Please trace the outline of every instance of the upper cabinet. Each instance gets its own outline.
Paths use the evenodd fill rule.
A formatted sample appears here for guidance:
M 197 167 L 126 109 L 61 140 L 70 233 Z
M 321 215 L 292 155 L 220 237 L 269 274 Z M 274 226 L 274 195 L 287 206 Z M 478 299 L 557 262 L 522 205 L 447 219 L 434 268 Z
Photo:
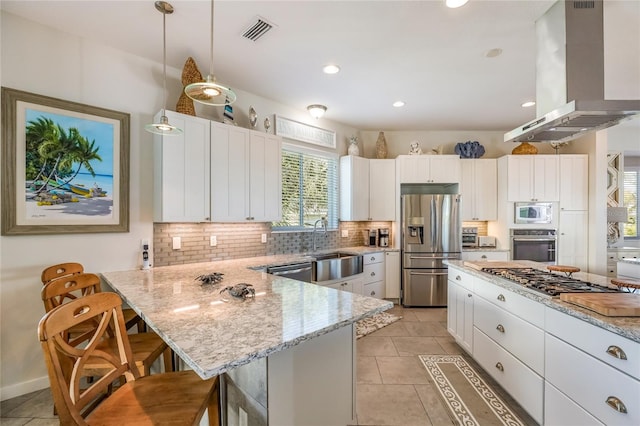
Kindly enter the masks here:
M 368 159 L 356 156 L 345 156 L 340 158 L 340 219 L 344 221 L 365 221 L 369 220 L 388 221 L 395 221 L 395 159 Z
M 579 211 L 588 210 L 588 200 L 589 196 L 588 183 L 588 156 L 585 154 L 564 154 L 559 156 L 560 165 L 559 172 L 560 210 L 572 210 Z
M 461 184 L 460 193 L 462 194 L 461 203 L 461 217 L 463 221 L 490 221 L 497 220 L 497 163 L 495 159 L 465 159 L 461 161 Z
M 507 162 L 508 192 L 508 196 L 507 200 L 515 202 L 522 201 L 538 201 L 542 202 L 559 200 L 559 162 L 558 155 L 508 155 L 500 159 Z
M 169 122 L 184 130 L 181 135 L 168 136 L 154 135 L 154 222 L 201 222 L 210 220 L 210 183 L 209 174 L 210 166 L 209 162 L 210 144 L 210 121 L 205 119 L 166 111 Z M 159 122 L 160 114 L 155 117 L 154 122 Z
M 399 183 L 456 183 L 460 182 L 461 168 L 461 159 L 456 155 L 401 155 L 397 157 L 397 163 Z
M 177 113 L 166 110 L 170 122 L 185 130 L 181 136 L 156 136 L 154 148 L 155 180 L 154 220 L 160 222 L 207 222 L 278 221 L 281 217 L 281 138 L 276 136 Z

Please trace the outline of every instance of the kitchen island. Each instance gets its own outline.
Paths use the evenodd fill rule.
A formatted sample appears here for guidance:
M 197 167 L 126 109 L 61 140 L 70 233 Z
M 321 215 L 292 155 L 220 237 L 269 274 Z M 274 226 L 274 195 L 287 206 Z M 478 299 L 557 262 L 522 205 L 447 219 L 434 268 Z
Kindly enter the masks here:
M 640 259 L 634 258 L 625 258 L 618 261 L 617 264 L 617 273 L 618 277 L 627 277 L 636 279 L 640 279 Z
M 221 392 L 227 396 L 227 421 L 232 424 L 246 419 L 251 425 L 272 424 L 345 425 L 354 421 L 355 405 L 355 353 L 354 322 L 393 307 L 391 302 L 370 298 L 317 285 L 269 275 L 256 269 L 266 265 L 290 261 L 292 256 L 265 257 L 161 267 L 152 269 L 101 273 L 104 280 L 139 314 L 149 327 L 163 338 L 185 364 L 204 379 L 223 374 L 225 387 Z M 240 283 L 249 283 L 255 291 L 255 297 L 244 300 L 232 297 L 222 289 Z M 224 274 L 224 280 L 217 284 L 202 284 L 197 277 L 215 272 Z
M 449 261 L 449 284 L 448 329 L 462 347 L 523 406 L 539 424 L 556 424 L 595 425 L 610 424 L 637 425 L 640 421 L 640 317 L 616 317 L 606 316 L 540 292 L 498 275 L 493 275 L 471 266 L 471 262 Z M 614 288 L 606 277 L 578 272 L 571 277 L 597 285 Z M 535 262 L 516 261 L 520 265 L 545 272 L 547 265 Z M 631 299 L 639 296 L 627 293 Z

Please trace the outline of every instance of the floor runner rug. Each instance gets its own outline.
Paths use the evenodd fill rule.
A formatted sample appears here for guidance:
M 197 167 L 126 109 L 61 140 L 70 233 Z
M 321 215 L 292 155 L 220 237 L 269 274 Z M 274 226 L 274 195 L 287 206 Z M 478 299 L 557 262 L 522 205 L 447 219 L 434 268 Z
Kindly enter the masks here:
M 372 316 L 356 322 L 356 335 L 358 339 L 362 337 L 386 326 L 402 318 L 400 317 L 386 312 L 382 312 Z
M 524 426 L 525 424 L 505 403 L 496 393 L 460 355 L 420 355 L 419 357 L 429 374 L 450 412 L 453 419 L 459 424 L 464 426 L 483 425 L 495 425 Z

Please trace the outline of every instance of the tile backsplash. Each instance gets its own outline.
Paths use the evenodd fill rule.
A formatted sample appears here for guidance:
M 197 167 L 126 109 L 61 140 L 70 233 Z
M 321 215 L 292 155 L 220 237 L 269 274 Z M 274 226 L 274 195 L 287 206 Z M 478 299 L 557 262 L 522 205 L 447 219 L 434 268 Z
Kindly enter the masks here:
M 287 232 L 272 231 L 270 223 L 249 223 L 154 223 L 153 254 L 153 266 L 162 266 L 260 256 L 293 253 L 303 253 L 312 251 L 313 231 Z M 316 241 L 318 250 L 337 249 L 343 247 L 363 246 L 365 241 L 365 230 L 371 228 L 391 228 L 392 222 L 340 222 L 338 230 L 329 230 L 326 234 L 321 230 L 317 230 Z M 173 237 L 180 237 L 182 247 L 176 250 L 172 248 Z M 210 236 L 216 236 L 216 246 L 210 246 Z M 262 234 L 266 234 L 266 243 L 261 242 Z M 348 237 L 341 237 L 343 231 L 347 231 Z

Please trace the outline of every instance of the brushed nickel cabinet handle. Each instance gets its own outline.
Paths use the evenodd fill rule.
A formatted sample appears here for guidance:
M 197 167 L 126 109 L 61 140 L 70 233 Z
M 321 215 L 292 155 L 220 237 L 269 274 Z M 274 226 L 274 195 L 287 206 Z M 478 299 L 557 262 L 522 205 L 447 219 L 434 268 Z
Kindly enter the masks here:
M 620 347 L 613 345 L 612 345 L 607 348 L 606 353 L 616 358 L 623 360 L 627 360 L 627 358 L 626 354 Z
M 371 295 L 370 293 L 371 296 L 375 296 L 376 292 L 375 294 L 375 291 L 371 291 Z
M 472 294 L 470 293 L 468 293 L 468 297 L 471 298 L 472 296 Z
M 617 411 L 625 414 L 627 413 L 627 409 L 624 403 L 618 398 L 614 396 L 609 396 L 606 401 L 607 406 L 608 405 Z
M 499 371 L 504 372 L 504 368 L 502 364 L 499 361 L 495 366 Z
M 497 300 L 504 302 L 506 301 L 505 296 L 503 294 L 500 294 L 497 296 Z
M 373 277 L 375 276 L 375 272 L 371 272 L 370 276 Z
M 458 281 L 462 280 L 461 279 L 461 276 L 458 275 L 458 277 L 457 275 L 455 279 Z
M 486 255 L 482 255 L 481 257 L 482 259 L 486 259 L 488 257 Z
M 498 324 L 496 328 L 499 332 L 504 333 L 505 331 L 505 329 L 503 325 L 502 324 Z

